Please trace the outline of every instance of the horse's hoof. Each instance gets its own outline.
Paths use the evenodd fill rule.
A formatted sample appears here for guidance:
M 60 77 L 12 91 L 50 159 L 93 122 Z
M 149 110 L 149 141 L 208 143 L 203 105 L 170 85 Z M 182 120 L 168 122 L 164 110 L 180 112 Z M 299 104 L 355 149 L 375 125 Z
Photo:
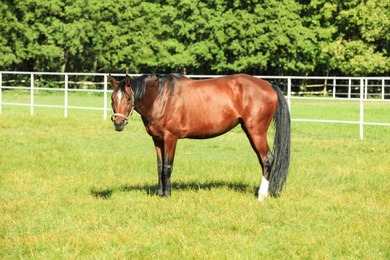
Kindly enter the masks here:
M 262 202 L 266 199 L 267 195 L 261 194 L 259 194 L 258 197 L 258 201 L 261 202 Z

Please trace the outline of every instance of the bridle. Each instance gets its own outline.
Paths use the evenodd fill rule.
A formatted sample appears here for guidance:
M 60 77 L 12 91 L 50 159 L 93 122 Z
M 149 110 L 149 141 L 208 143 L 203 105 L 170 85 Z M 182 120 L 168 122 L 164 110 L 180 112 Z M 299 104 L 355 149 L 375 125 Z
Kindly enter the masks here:
M 129 119 L 133 113 L 134 111 L 134 93 L 132 89 L 131 90 L 131 94 L 132 92 L 131 96 L 125 91 L 123 92 L 129 97 L 131 97 L 132 106 L 131 110 L 128 116 L 123 115 L 125 114 L 117 113 L 112 113 L 111 120 L 113 123 L 115 119 L 118 116 L 122 117 L 124 120 L 126 126 L 127 124 Z

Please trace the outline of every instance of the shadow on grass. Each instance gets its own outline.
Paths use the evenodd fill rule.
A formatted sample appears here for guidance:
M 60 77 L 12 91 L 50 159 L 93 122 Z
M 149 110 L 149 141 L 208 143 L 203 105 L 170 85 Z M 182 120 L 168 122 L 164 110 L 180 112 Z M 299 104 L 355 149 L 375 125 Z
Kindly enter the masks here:
M 100 190 L 95 188 L 91 188 L 90 193 L 91 191 L 91 194 L 97 198 L 107 199 L 111 197 L 113 192 L 113 190 L 111 189 L 104 189 Z
M 209 190 L 222 188 L 226 188 L 233 191 L 241 193 L 251 193 L 257 196 L 257 187 L 249 184 L 243 183 L 236 183 L 221 181 L 212 181 L 207 183 L 191 182 L 172 182 L 172 191 L 179 190 L 193 190 L 197 191 L 202 190 Z M 99 189 L 95 188 L 91 188 L 90 192 L 95 198 L 109 199 L 114 192 L 124 192 L 139 191 L 143 191 L 149 196 L 158 196 L 158 188 L 157 184 L 145 184 L 141 185 L 125 185 L 114 188 L 105 188 Z

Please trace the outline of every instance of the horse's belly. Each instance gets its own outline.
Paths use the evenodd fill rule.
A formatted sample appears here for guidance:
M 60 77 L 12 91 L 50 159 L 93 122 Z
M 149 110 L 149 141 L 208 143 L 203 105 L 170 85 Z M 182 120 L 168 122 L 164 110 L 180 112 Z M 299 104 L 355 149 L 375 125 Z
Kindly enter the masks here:
M 197 118 L 193 117 L 189 120 L 185 120 L 186 123 L 182 126 L 180 137 L 185 138 L 203 139 L 215 137 L 223 134 L 227 132 L 236 126 L 239 122 L 239 118 L 235 115 L 208 115 L 206 114 Z

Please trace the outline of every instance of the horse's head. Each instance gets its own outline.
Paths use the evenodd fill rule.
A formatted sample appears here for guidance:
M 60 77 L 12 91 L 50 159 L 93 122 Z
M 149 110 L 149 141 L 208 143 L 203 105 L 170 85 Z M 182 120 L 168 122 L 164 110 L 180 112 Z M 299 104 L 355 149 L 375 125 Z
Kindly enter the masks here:
M 134 93 L 130 85 L 131 81 L 130 76 L 126 75 L 125 79 L 119 82 L 117 82 L 110 74 L 109 78 L 112 86 L 113 86 L 114 90 L 111 96 L 112 104 L 111 102 L 113 112 L 111 118 L 114 125 L 116 131 L 123 131 L 125 127 L 128 123 L 129 118 L 132 114 L 134 109 Z

